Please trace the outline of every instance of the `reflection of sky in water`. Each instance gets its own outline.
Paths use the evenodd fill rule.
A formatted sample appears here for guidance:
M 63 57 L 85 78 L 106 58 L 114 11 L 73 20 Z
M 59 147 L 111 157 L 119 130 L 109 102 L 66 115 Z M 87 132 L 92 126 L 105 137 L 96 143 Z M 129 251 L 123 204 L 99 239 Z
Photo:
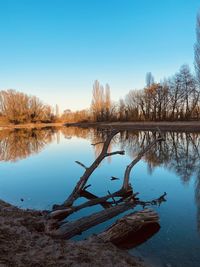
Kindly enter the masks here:
M 135 192 L 140 192 L 140 199 L 147 200 L 159 197 L 163 192 L 167 191 L 167 202 L 156 208 L 160 215 L 161 225 L 161 230 L 152 238 L 136 249 L 142 256 L 163 262 L 172 266 L 195 267 L 200 266 L 200 256 L 199 252 L 200 244 L 200 238 L 197 228 L 197 207 L 195 201 L 195 183 L 196 177 L 192 177 L 188 183 L 183 183 L 173 170 L 165 167 L 156 167 L 150 175 L 146 161 L 140 161 L 133 170 L 131 176 L 131 181 Z M 53 204 L 62 202 L 69 194 L 83 172 L 82 168 L 73 162 L 77 159 L 88 166 L 94 159 L 94 151 L 90 141 L 85 139 L 74 137 L 68 140 L 61 135 L 59 144 L 55 140 L 49 144 L 38 154 L 31 155 L 25 159 L 14 162 L 0 162 L 0 198 L 8 202 L 25 208 L 50 209 Z M 107 191 L 113 192 L 119 189 L 122 183 L 123 173 L 126 166 L 130 161 L 130 156 L 113 156 L 110 163 L 107 158 L 92 176 L 88 183 L 92 185 L 88 190 L 97 195 L 101 196 L 107 194 Z M 85 232 L 83 236 L 85 237 L 92 233 L 99 232 L 116 219 L 112 219 Z M 88 212 L 93 212 L 101 209 L 101 206 L 86 209 L 72 215 L 72 219 L 87 215 Z M 113 181 L 109 180 L 111 176 L 119 177 L 121 180 Z M 77 203 L 83 201 L 80 198 Z M 75 239 L 83 238 L 79 236 Z M 19 201 L 23 198 L 24 202 Z

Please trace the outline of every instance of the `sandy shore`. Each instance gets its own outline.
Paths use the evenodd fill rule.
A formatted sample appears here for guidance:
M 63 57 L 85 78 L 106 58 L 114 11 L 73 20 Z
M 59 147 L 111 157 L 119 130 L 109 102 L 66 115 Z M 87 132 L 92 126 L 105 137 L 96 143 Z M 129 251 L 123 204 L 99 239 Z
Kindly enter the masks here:
M 45 234 L 44 230 L 46 221 L 45 217 L 47 212 L 43 211 L 23 210 L 6 203 L 0 200 L 0 266 L 8 267 L 35 266 L 40 267 L 53 266 L 80 266 L 87 267 L 91 266 L 110 267 L 127 267 L 131 266 L 140 267 L 144 267 L 144 263 L 139 259 L 132 257 L 125 251 L 120 250 L 110 243 L 104 243 L 95 237 L 93 237 L 88 240 L 80 241 L 76 242 L 74 241 L 56 240 Z

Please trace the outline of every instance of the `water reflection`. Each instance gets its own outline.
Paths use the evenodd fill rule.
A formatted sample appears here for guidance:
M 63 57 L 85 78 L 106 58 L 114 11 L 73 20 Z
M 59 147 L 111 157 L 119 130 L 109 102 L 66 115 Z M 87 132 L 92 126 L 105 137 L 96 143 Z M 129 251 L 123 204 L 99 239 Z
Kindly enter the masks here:
M 177 174 L 185 184 L 189 181 L 193 175 L 197 176 L 200 172 L 200 154 L 199 156 L 200 148 L 200 133 L 184 133 L 172 132 L 168 132 L 163 134 L 167 142 L 158 143 L 144 156 L 144 160 L 148 163 L 149 172 L 153 172 L 154 168 L 161 165 L 171 170 Z M 119 142 L 122 144 L 122 148 L 126 150 L 130 157 L 134 157 L 138 152 L 142 148 L 148 145 L 152 141 L 154 137 L 154 133 L 150 132 L 139 132 L 133 133 L 129 132 L 125 132 L 121 134 Z
M 142 192 L 146 190 L 144 198 L 154 196 L 166 190 L 168 194 L 168 202 L 159 209 L 162 221 L 161 230 L 146 245 L 142 245 L 143 249 L 151 255 L 155 250 L 155 255 L 159 255 L 167 261 L 171 256 L 172 266 L 199 266 L 200 259 L 198 255 L 199 244 L 199 237 L 197 233 L 196 222 L 200 230 L 200 133 L 186 133 L 168 132 L 164 134 L 166 142 L 158 143 L 143 157 L 143 161 L 134 169 L 135 188 L 140 188 Z M 2 198 L 10 202 L 23 197 L 26 201 L 22 202 L 28 207 L 51 208 L 53 203 L 61 203 L 77 181 L 70 178 L 79 177 L 81 170 L 76 164 L 70 164 L 77 159 L 86 163 L 93 161 L 92 149 L 96 157 L 102 149 L 102 143 L 107 137 L 107 131 L 98 131 L 91 129 L 69 128 L 45 128 L 37 129 L 0 130 L 0 161 L 15 161 L 27 158 L 22 164 L 1 164 L 1 174 L 2 184 L 0 192 Z M 141 132 L 135 131 L 123 131 L 114 138 L 109 149 L 115 148 L 124 149 L 129 157 L 112 157 L 113 164 L 110 164 L 110 171 L 107 163 L 101 165 L 94 177 L 92 184 L 95 194 L 99 195 L 103 192 L 100 185 L 108 182 L 109 189 L 115 190 L 121 181 L 113 181 L 109 184 L 108 179 L 112 176 L 121 177 L 121 168 L 132 158 L 154 138 L 154 133 L 150 131 Z M 61 144 L 47 150 L 32 159 L 28 159 L 31 154 L 40 152 L 51 144 L 56 142 Z M 148 171 L 153 175 L 147 179 L 146 166 L 148 164 Z M 189 264 L 189 258 L 193 258 L 196 264 Z M 97 146 L 89 146 L 89 144 L 100 142 Z M 30 205 L 27 200 L 30 196 L 33 200 Z M 96 179 L 100 174 L 101 180 Z M 81 216 L 86 215 L 84 210 Z M 109 178 L 105 177 L 109 172 Z M 195 205 L 192 197 L 195 197 Z M 179 258 L 180 264 L 176 263 Z M 193 190 L 193 180 L 195 186 Z M 145 174 L 140 176 L 141 172 Z
M 54 141 L 56 137 L 58 141 L 59 140 L 59 136 L 58 138 L 59 132 L 54 128 L 44 128 L 40 129 L 23 129 L 1 130 L 0 133 L 0 161 L 10 161 L 12 162 L 26 158 L 32 154 L 39 153 L 45 146 L 53 141 Z
M 2 130 L 0 132 L 0 161 L 16 161 L 27 157 L 34 153 L 38 153 L 49 144 L 54 141 L 60 142 L 60 135 L 63 135 L 67 139 L 74 137 L 88 139 L 91 144 L 97 144 L 93 147 L 95 156 L 98 156 L 102 149 L 103 143 L 106 139 L 108 135 L 108 131 L 96 131 L 93 129 L 87 129 L 72 127 L 69 128 L 65 127 L 58 128 L 54 127 L 47 127 L 49 128 L 33 129 L 24 129 Z M 162 166 L 172 171 L 178 175 L 184 183 L 188 183 L 192 176 L 200 177 L 200 133 L 189 133 L 167 132 L 163 134 L 167 142 L 156 143 L 154 147 L 150 151 L 146 153 L 143 159 L 148 163 L 148 169 L 151 174 L 157 166 Z M 136 132 L 124 131 L 114 137 L 110 145 L 109 150 L 110 152 L 112 149 L 112 145 L 120 144 L 122 150 L 125 150 L 128 155 L 132 158 L 136 156 L 139 150 L 147 146 L 154 139 L 154 133 L 149 131 L 143 132 Z

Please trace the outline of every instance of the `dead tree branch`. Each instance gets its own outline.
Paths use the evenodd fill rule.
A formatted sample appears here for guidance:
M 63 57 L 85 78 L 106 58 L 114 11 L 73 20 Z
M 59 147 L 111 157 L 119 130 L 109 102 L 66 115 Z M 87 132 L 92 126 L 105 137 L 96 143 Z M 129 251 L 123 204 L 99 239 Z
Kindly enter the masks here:
M 79 161 L 75 161 L 75 163 L 76 163 L 85 169 L 87 169 L 87 168 L 84 164 Z
M 164 140 L 164 139 L 160 133 L 159 131 L 159 137 L 153 140 L 148 146 L 141 151 L 139 153 L 137 156 L 126 168 L 124 176 L 124 180 L 122 188 L 126 191 L 129 186 L 130 174 L 132 169 L 141 159 L 156 143 Z
M 90 145 L 95 146 L 99 144 L 104 144 L 104 142 L 102 140 L 101 142 L 93 143 Z
M 136 235 L 139 230 L 140 229 L 145 225 L 147 224 L 158 223 L 159 219 L 159 218 L 158 214 L 154 211 L 149 209 L 144 209 L 144 210 L 136 212 L 134 212 L 123 217 L 118 220 L 112 225 L 102 233 L 98 234 L 98 237 L 102 239 L 105 242 L 111 242 L 116 244 L 118 243 L 129 235 L 131 234 L 132 238 L 134 233 Z
M 133 197 L 132 198 L 138 194 L 136 194 L 132 195 L 132 190 L 127 192 L 126 193 L 120 190 L 112 194 L 109 191 L 108 195 L 107 195 L 103 197 L 98 197 L 86 191 L 87 197 L 89 193 L 90 200 L 78 206 L 64 207 L 66 206 L 57 206 L 55 210 L 49 214 L 49 218 L 53 219 L 62 220 L 64 219 L 71 214 L 80 210 L 84 208 L 90 207 L 95 205 L 100 204 L 106 209 L 107 209 L 113 206 L 111 202 L 107 202 L 108 199 L 116 197 L 122 197 L 123 195 L 123 199 L 124 199 L 131 195 Z M 118 202 L 114 200 L 114 203 L 118 204 Z M 83 196 L 82 192 L 81 195 L 82 196 Z M 119 203 L 122 202 L 121 200 Z
M 132 169 L 135 165 L 143 156 L 146 153 L 158 142 L 164 140 L 160 131 L 159 132 L 159 136 L 156 138 L 140 152 L 136 158 L 126 167 L 125 171 L 123 184 L 121 189 L 113 193 L 108 192 L 108 195 L 102 197 L 98 197 L 83 189 L 87 188 L 86 184 L 90 176 L 99 165 L 104 158 L 110 156 L 119 154 L 124 155 L 125 151 L 117 151 L 108 153 L 108 148 L 112 138 L 120 131 L 114 130 L 111 133 L 104 143 L 101 153 L 91 165 L 90 167 L 86 167 L 83 163 L 76 161 L 76 163 L 85 168 L 85 171 L 68 198 L 63 205 L 54 205 L 54 211 L 49 214 L 49 222 L 46 231 L 53 236 L 60 238 L 66 238 L 68 239 L 92 227 L 110 219 L 123 212 L 133 208 L 137 205 L 140 205 L 144 207 L 152 205 L 160 205 L 165 199 L 166 193 L 154 200 L 148 201 L 142 201 L 135 196 L 139 193 L 134 194 L 131 185 L 129 184 L 130 174 Z M 129 225 L 129 222 L 134 223 L 136 228 L 139 229 L 139 224 L 150 223 L 158 219 L 157 215 L 153 214 L 150 212 L 147 213 L 143 212 L 132 214 L 111 227 L 112 230 L 107 231 L 107 235 L 110 239 L 114 239 L 118 229 L 122 229 L 125 221 Z M 106 209 L 101 211 L 71 222 L 60 222 L 72 213 L 87 207 L 93 206 L 98 204 L 102 205 Z M 75 200 L 82 195 L 90 200 L 78 206 L 72 206 Z M 133 232 L 133 225 L 122 232 L 122 235 L 128 234 L 131 228 Z M 145 219 L 143 221 L 142 219 L 143 214 Z M 108 202 L 109 198 L 113 201 Z
M 119 154 L 120 155 L 124 155 L 125 153 L 125 151 L 121 150 L 123 151 L 117 151 L 109 153 L 106 153 L 106 157 L 115 155 Z
M 102 150 L 100 154 L 92 164 L 90 167 L 86 168 L 86 169 L 83 175 L 75 187 L 73 191 L 64 203 L 65 206 L 71 206 L 75 200 L 79 197 L 81 190 L 83 190 L 83 189 L 87 182 L 90 176 L 99 165 L 104 158 L 109 156 L 110 153 L 107 152 L 108 150 L 109 145 L 112 139 L 119 131 L 117 130 L 113 130 L 104 143 Z M 119 150 L 117 154 L 121 154 L 122 156 L 122 153 L 119 153 Z
M 92 227 L 108 220 L 114 217 L 123 212 L 133 208 L 135 207 L 135 203 L 133 201 L 129 201 L 131 202 L 124 203 L 101 211 L 88 216 L 83 217 L 75 221 L 68 222 L 61 225 L 58 229 L 52 230 L 51 224 L 51 220 L 49 220 L 49 225 L 47 225 L 46 231 L 51 235 L 57 238 L 62 238 L 69 239 L 78 234 L 80 234 L 84 231 Z M 50 233 L 47 229 L 51 229 Z M 54 219 L 53 222 L 55 223 Z
M 165 191 L 163 195 L 162 195 L 158 198 L 150 201 L 146 201 L 136 200 L 136 203 L 139 205 L 143 206 L 143 208 L 147 206 L 157 205 L 161 206 L 159 205 L 163 202 L 166 202 L 166 199 L 165 198 L 167 194 Z

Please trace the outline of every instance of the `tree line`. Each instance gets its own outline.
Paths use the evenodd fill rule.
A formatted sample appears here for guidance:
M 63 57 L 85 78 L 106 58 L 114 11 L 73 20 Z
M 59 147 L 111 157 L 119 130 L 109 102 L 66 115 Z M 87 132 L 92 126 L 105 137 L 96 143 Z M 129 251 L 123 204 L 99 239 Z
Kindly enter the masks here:
M 116 102 L 111 101 L 109 84 L 104 87 L 97 81 L 94 82 L 93 88 L 91 105 L 90 109 L 74 112 L 69 111 L 63 114 L 63 118 L 67 121 L 89 121 L 93 122 L 110 121 L 157 121 L 172 120 L 170 121 L 179 120 L 198 120 L 200 117 L 200 89 L 199 84 L 195 76 L 192 74 L 188 65 L 183 65 L 180 69 L 174 76 L 159 83 L 155 82 L 151 73 L 147 73 L 146 78 L 146 87 L 140 90 L 130 90 L 125 97 Z
M 58 106 L 56 106 L 56 114 L 54 114 L 52 107 L 45 104 L 35 96 L 30 96 L 24 93 L 13 90 L 0 91 L 0 120 L 16 124 L 21 123 L 52 122 L 58 121 L 73 122 L 90 122 L 113 121 L 162 121 L 169 120 L 173 121 L 182 120 L 200 120 L 200 16 L 198 14 L 196 28 L 196 42 L 194 48 L 194 58 L 195 74 L 192 73 L 188 65 L 183 65 L 176 74 L 171 77 L 160 82 L 155 82 L 153 75 L 150 72 L 146 74 L 146 85 L 143 89 L 137 90 L 131 90 L 122 98 L 116 102 L 112 102 L 111 97 L 110 87 L 107 83 L 104 87 L 97 79 L 93 84 L 92 97 L 90 108 L 73 112 L 68 109 L 59 117 Z
M 63 119 L 67 121 L 91 121 L 95 122 L 104 121 L 160 121 L 169 120 L 173 121 L 178 120 L 198 120 L 200 117 L 200 15 L 197 16 L 196 33 L 196 41 L 194 49 L 194 58 L 195 74 L 192 73 L 188 65 L 183 65 L 177 73 L 171 77 L 160 82 L 155 82 L 153 75 L 149 72 L 146 76 L 146 86 L 140 90 L 130 90 L 125 97 L 116 102 L 111 102 L 110 92 L 110 88 L 108 84 L 106 84 L 105 88 L 97 81 L 94 82 L 93 88 L 91 105 L 89 109 L 76 112 L 68 112 L 63 114 Z
M 15 90 L 9 89 L 11 90 L 4 90 L 0 91 L 0 117 L 1 121 L 7 122 L 15 124 L 24 123 L 49 122 L 54 122 L 56 118 L 56 116 L 54 115 L 52 107 L 43 103 L 40 99 L 35 96 L 30 96 L 22 92 L 19 92 Z

